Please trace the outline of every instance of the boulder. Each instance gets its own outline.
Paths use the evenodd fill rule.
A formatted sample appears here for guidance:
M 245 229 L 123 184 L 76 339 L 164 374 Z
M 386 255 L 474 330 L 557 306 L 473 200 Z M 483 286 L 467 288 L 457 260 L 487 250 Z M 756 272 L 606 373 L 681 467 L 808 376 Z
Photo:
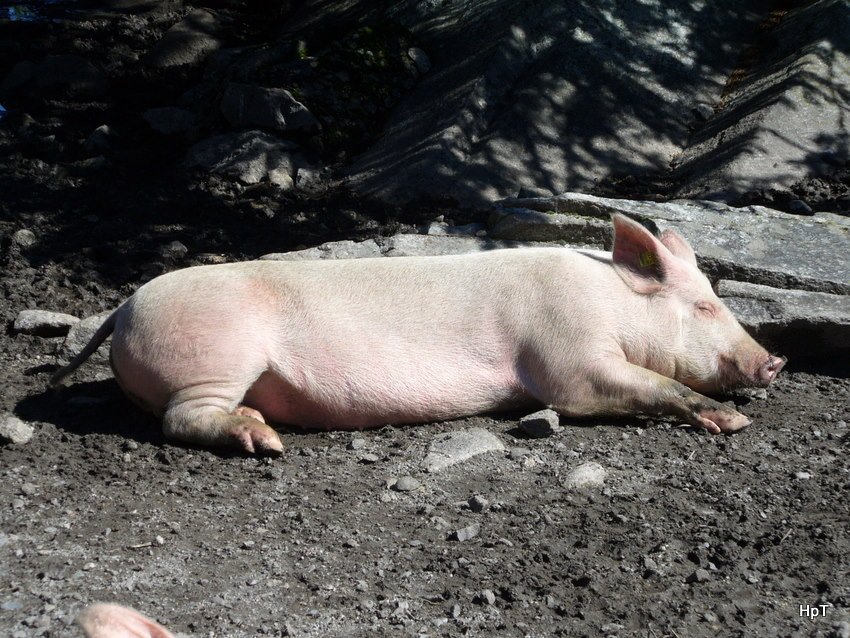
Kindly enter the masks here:
M 270 88 L 238 83 L 229 83 L 222 98 L 221 105 L 222 113 L 231 125 L 237 128 L 262 128 L 285 132 L 298 132 L 311 133 L 318 132 L 321 128 L 320 123 L 304 105 L 293 97 L 289 91 L 281 88 Z

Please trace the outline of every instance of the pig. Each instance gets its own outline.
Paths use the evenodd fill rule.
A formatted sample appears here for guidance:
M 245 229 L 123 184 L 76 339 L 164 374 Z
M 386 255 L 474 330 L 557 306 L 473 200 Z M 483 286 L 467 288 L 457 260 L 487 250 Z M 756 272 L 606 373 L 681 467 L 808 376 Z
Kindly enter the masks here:
M 120 605 L 103 603 L 96 603 L 85 608 L 75 620 L 87 638 L 175 638 L 173 634 L 162 626 L 132 609 Z
M 613 252 L 582 252 L 565 248 L 521 248 L 462 255 L 326 261 L 258 261 L 187 268 L 152 279 L 112 313 L 81 353 L 53 376 L 54 386 L 67 376 L 113 332 L 110 361 L 118 383 L 131 400 L 162 418 L 165 437 L 194 444 L 232 446 L 250 453 L 277 454 L 283 449 L 279 437 L 266 421 L 311 428 L 359 429 L 380 425 L 438 421 L 536 403 L 547 405 L 568 418 L 642 413 L 670 415 L 715 434 L 736 431 L 751 423 L 745 415 L 704 395 L 742 386 L 765 387 L 773 381 L 786 361 L 767 352 L 746 333 L 699 270 L 693 249 L 681 235 L 668 229 L 658 237 L 628 216 L 613 214 Z

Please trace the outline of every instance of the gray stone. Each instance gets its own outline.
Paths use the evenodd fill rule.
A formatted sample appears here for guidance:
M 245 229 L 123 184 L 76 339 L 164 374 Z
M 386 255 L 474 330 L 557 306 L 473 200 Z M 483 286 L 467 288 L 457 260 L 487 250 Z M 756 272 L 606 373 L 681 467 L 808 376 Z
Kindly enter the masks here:
M 365 439 L 359 438 L 354 438 L 347 444 L 347 449 L 354 451 L 359 450 L 365 447 L 366 443 Z
M 312 167 L 303 167 L 296 170 L 295 182 L 295 186 L 298 190 L 313 193 L 320 191 L 326 187 L 320 170 Z
M 459 529 L 450 534 L 450 539 L 462 542 L 469 540 L 477 536 L 480 532 L 480 526 L 477 522 Z
M 665 170 L 687 141 L 694 105 L 718 103 L 727 78 L 763 16 L 749 4 L 731 0 L 715 0 L 709 13 L 698 3 L 634 3 L 550 2 L 523 4 L 470 0 L 463 2 L 396 2 L 379 9 L 372 3 L 346 3 L 346 19 L 376 20 L 384 14 L 413 30 L 418 44 L 425 50 L 439 52 L 439 71 L 426 74 L 391 114 L 379 139 L 354 162 L 349 172 L 353 189 L 396 204 L 437 197 L 477 206 L 514 192 L 518 183 L 548 188 L 557 192 L 590 187 L 606 175 Z M 335 12 L 313 0 L 312 11 L 329 16 L 315 18 L 314 29 L 329 24 Z M 717 33 L 723 33 L 723 46 L 717 46 Z
M 321 131 L 321 125 L 311 112 L 288 91 L 281 88 L 266 88 L 248 84 L 230 83 L 225 90 L 221 104 L 222 113 L 231 125 L 238 128 L 264 128 L 284 132 L 298 131 L 308 133 Z
M 162 247 L 161 254 L 166 258 L 172 260 L 179 260 L 185 258 L 188 253 L 188 249 L 182 242 L 175 240 Z
M 421 48 L 415 47 L 408 48 L 408 55 L 415 65 L 420 74 L 425 74 L 429 72 L 431 68 L 431 63 L 426 53 Z
M 479 495 L 473 495 L 468 501 L 468 505 L 471 511 L 478 513 L 482 512 L 488 508 L 490 504 L 488 500 Z
M 691 574 L 686 578 L 686 583 L 701 583 L 710 580 L 710 574 L 707 570 L 702 568 L 698 568 Z
M 808 480 L 812 478 L 812 474 L 810 472 L 804 471 L 798 471 L 794 473 L 794 477 L 799 480 Z
M 496 602 L 496 597 L 492 590 L 488 589 L 484 589 L 476 596 L 475 601 L 479 603 L 488 605 L 492 605 Z
M 662 203 L 605 198 L 576 193 L 566 193 L 553 197 L 503 200 L 491 219 L 491 236 L 505 239 L 556 238 L 570 242 L 594 242 L 600 239 L 610 247 L 611 237 L 610 212 L 625 213 L 638 220 L 650 222 L 660 230 L 671 228 L 683 235 L 694 247 L 702 268 L 714 277 L 748 281 L 776 287 L 850 294 L 850 261 L 846 257 L 850 252 L 850 221 L 836 214 L 820 213 L 805 218 L 758 206 L 735 208 L 717 202 L 681 200 Z M 549 230 L 529 231 L 524 229 L 535 226 L 548 226 Z M 520 233 L 508 230 L 517 226 L 523 229 Z M 510 216 L 521 221 L 508 223 Z
M 144 61 L 149 66 L 161 68 L 195 64 L 199 62 L 220 47 L 220 41 L 214 36 L 219 28 L 219 22 L 215 15 L 208 11 L 196 8 L 179 22 L 170 28 L 145 56 Z
M 72 315 L 56 312 L 34 309 L 20 311 L 13 324 L 13 332 L 18 333 L 31 334 L 43 337 L 53 337 L 66 335 L 72 326 L 81 321 Z
M 505 446 L 497 436 L 482 428 L 471 428 L 439 436 L 431 443 L 428 453 L 423 461 L 423 466 L 427 472 L 436 472 L 483 453 L 497 451 L 505 451 Z
M 521 460 L 531 455 L 531 450 L 527 448 L 523 447 L 511 447 L 509 451 L 509 457 L 513 460 Z
M 381 248 L 376 240 L 371 239 L 360 242 L 346 240 L 325 243 L 316 247 L 284 253 L 273 253 L 264 255 L 259 259 L 266 260 L 279 260 L 296 261 L 320 259 L 346 259 L 355 258 L 378 257 L 382 255 Z
M 197 124 L 197 117 L 190 111 L 177 107 L 159 107 L 149 109 L 143 112 L 143 117 L 150 127 L 155 131 L 164 135 L 171 135 L 188 133 L 194 130 Z
M 111 315 L 111 310 L 81 320 L 70 329 L 59 351 L 59 357 L 67 361 L 81 351 L 88 343 L 102 324 Z M 107 340 L 92 355 L 91 360 L 102 363 L 108 361 L 109 355 L 109 341 Z
M 37 237 L 30 229 L 20 229 L 12 234 L 12 241 L 18 246 L 22 248 L 29 248 L 37 243 Z
M 420 481 L 410 476 L 402 476 L 395 481 L 392 486 L 393 490 L 401 492 L 408 492 L 418 490 L 421 486 Z
M 788 210 L 793 213 L 797 214 L 801 214 L 808 215 L 813 213 L 813 209 L 804 201 L 799 199 L 791 199 L 788 204 Z
M 290 186 L 295 171 L 300 161 L 300 156 L 295 152 L 297 145 L 279 139 L 267 133 L 259 131 L 245 131 L 219 135 L 193 145 L 188 151 L 185 164 L 189 168 L 202 168 L 211 172 L 234 178 L 246 184 L 255 184 L 265 179 L 276 179 L 275 183 L 284 182 L 284 176 L 288 176 Z
M 563 486 L 568 489 L 577 489 L 601 487 L 604 483 L 607 473 L 605 469 L 598 463 L 594 462 L 589 462 L 580 465 L 571 470 L 564 479 Z
M 22 445 L 30 441 L 34 435 L 34 427 L 9 413 L 0 413 L 0 442 Z
M 808 357 L 850 357 L 850 296 L 806 291 L 780 289 L 754 284 L 723 280 L 716 285 L 717 292 L 744 327 L 760 341 L 770 343 L 778 352 L 794 359 Z
M 377 455 L 372 453 L 368 453 L 361 456 L 359 460 L 362 463 L 366 464 L 370 464 L 377 463 L 381 458 Z
M 83 144 L 86 151 L 93 153 L 98 153 L 110 150 L 113 146 L 117 136 L 114 130 L 106 124 L 97 127 L 88 137 Z
M 750 63 L 745 80 L 730 86 L 718 112 L 677 159 L 674 178 L 680 182 L 679 196 L 728 200 L 749 191 L 785 188 L 804 178 L 827 174 L 843 162 L 850 160 L 850 148 L 847 144 L 847 88 L 850 84 L 850 56 L 846 47 L 835 45 L 843 41 L 850 26 L 850 3 L 821 0 L 792 8 L 770 34 L 770 47 L 761 47 L 758 56 Z
M 553 409 L 544 409 L 522 417 L 519 422 L 519 428 L 525 433 L 534 438 L 544 438 L 563 431 L 565 429 L 559 425 L 559 416 Z

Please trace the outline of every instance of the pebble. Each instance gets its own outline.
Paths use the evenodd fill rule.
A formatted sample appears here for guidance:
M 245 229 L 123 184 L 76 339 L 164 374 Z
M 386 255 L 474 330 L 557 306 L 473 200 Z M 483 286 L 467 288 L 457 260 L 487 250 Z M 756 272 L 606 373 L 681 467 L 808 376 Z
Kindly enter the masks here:
M 425 51 L 417 47 L 412 47 L 408 49 L 408 55 L 415 65 L 420 73 L 425 74 L 431 69 L 431 63 Z
M 363 438 L 355 438 L 350 441 L 347 446 L 347 449 L 356 451 L 361 449 L 365 446 L 366 442 Z
M 12 234 L 12 241 L 21 248 L 28 248 L 34 245 L 37 241 L 36 235 L 28 229 L 21 229 Z
M 113 145 L 116 135 L 113 129 L 105 124 L 96 128 L 89 136 L 84 143 L 84 147 L 87 151 L 92 152 L 106 151 Z
M 360 462 L 363 463 L 370 464 L 378 462 L 381 458 L 377 455 L 372 453 L 367 453 L 360 457 Z
M 710 578 L 710 573 L 706 570 L 702 568 L 698 568 L 691 574 L 686 578 L 686 583 L 700 583 L 708 581 Z
M 14 321 L 13 330 L 16 333 L 31 334 L 43 337 L 65 336 L 71 327 L 81 321 L 76 317 L 70 314 L 34 309 L 28 309 L 20 311 Z
M 469 540 L 477 536 L 480 532 L 480 526 L 477 522 L 470 525 L 459 529 L 453 532 L 450 536 L 450 540 L 455 540 L 461 542 Z
M 35 432 L 32 426 L 11 414 L 5 413 L 0 413 L 0 442 L 5 443 L 11 443 L 20 445 L 28 443 L 32 438 Z
M 568 489 L 579 489 L 593 487 L 601 487 L 604 483 L 607 472 L 599 463 L 593 462 L 588 462 L 580 465 L 576 467 L 567 474 L 563 482 L 563 486 Z
M 179 260 L 185 258 L 188 253 L 188 249 L 182 242 L 175 240 L 164 246 L 161 250 L 163 257 L 174 260 Z
M 812 478 L 812 474 L 810 472 L 804 471 L 797 471 L 799 472 L 795 472 L 794 477 L 799 480 L 808 480 Z
M 544 438 L 563 431 L 564 428 L 559 425 L 559 416 L 554 410 L 548 409 L 544 409 L 522 417 L 519 422 L 519 428 L 525 433 L 534 438 Z
M 27 482 L 22 484 L 20 488 L 22 494 L 27 496 L 31 496 L 35 494 L 37 490 L 37 486 L 35 484 Z
M 718 616 L 714 613 L 710 611 L 706 611 L 703 615 L 703 617 L 705 621 L 713 623 L 718 621 Z
M 488 589 L 484 589 L 479 593 L 476 596 L 474 601 L 481 604 L 492 605 L 495 603 L 496 597 L 492 590 Z
M 512 460 L 520 460 L 527 456 L 531 455 L 531 450 L 527 448 L 521 447 L 512 447 L 509 451 L 509 458 Z
M 489 507 L 489 501 L 479 495 L 473 495 L 468 501 L 468 505 L 470 509 L 474 512 L 479 513 L 485 510 Z
M 392 488 L 396 491 L 403 492 L 415 491 L 421 487 L 420 481 L 410 476 L 402 476 L 393 484 Z

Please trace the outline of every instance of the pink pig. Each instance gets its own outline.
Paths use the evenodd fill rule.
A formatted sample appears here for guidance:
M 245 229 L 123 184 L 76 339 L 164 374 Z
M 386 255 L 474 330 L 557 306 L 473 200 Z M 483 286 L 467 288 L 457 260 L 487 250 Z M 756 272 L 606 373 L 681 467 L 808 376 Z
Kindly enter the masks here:
M 543 403 L 570 417 L 643 413 L 669 414 L 714 433 L 735 431 L 751 423 L 744 415 L 703 395 L 742 386 L 768 386 L 786 362 L 771 355 L 748 336 L 699 271 L 692 247 L 678 234 L 668 229 L 658 238 L 629 218 L 615 213 L 613 253 L 596 253 L 554 247 L 500 250 L 466 255 L 293 262 L 262 261 L 195 267 L 163 275 L 147 283 L 109 317 L 84 350 L 52 378 L 56 384 L 75 369 L 114 331 L 110 358 L 117 381 L 132 401 L 162 417 L 165 436 L 197 444 L 234 446 L 249 452 L 278 453 L 283 445 L 266 420 L 300 426 L 347 429 L 448 419 L 525 404 Z

